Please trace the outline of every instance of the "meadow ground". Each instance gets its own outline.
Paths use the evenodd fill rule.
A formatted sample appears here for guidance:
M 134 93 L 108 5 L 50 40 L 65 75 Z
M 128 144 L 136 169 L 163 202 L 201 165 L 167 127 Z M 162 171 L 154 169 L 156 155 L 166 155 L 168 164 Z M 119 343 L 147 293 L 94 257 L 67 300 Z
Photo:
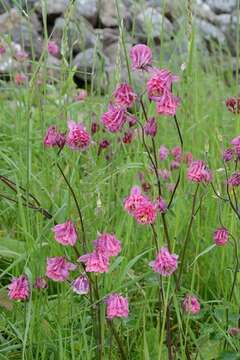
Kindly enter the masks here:
M 148 156 L 141 140 L 141 131 L 135 127 L 133 141 L 128 145 L 121 141 L 124 131 L 114 134 L 104 131 L 100 121 L 101 115 L 106 111 L 112 92 L 121 76 L 121 70 L 127 66 L 124 58 L 104 92 L 96 85 L 88 87 L 89 96 L 83 101 L 74 101 L 75 86 L 71 69 L 63 60 L 59 82 L 50 81 L 45 74 L 45 57 L 38 63 L 34 63 L 27 83 L 17 87 L 13 81 L 1 82 L 0 95 L 0 113 L 1 135 L 0 159 L 1 175 L 16 183 L 16 193 L 2 181 L 0 187 L 1 200 L 0 204 L 1 220 L 0 245 L 1 286 L 0 293 L 0 359 L 52 360 L 85 359 L 184 359 L 239 359 L 240 347 L 239 336 L 229 335 L 229 328 L 239 328 L 240 314 L 239 269 L 236 265 L 239 240 L 239 219 L 227 201 L 223 201 L 216 196 L 210 184 L 201 183 L 198 190 L 196 212 L 188 239 L 180 287 L 176 292 L 175 276 L 161 277 L 163 297 L 159 305 L 159 277 L 148 264 L 157 256 L 151 226 L 138 224 L 124 209 L 123 202 L 134 185 L 142 185 L 138 175 L 143 172 L 145 185 L 149 184 L 148 196 L 155 200 L 158 195 L 156 180 L 150 166 Z M 232 64 L 229 56 L 229 68 L 223 65 L 223 53 L 208 58 L 198 49 L 192 36 L 186 58 L 172 52 L 167 64 L 164 59 L 164 45 L 160 54 L 152 47 L 156 66 L 165 67 L 180 76 L 180 81 L 174 85 L 174 92 L 182 99 L 176 115 L 183 138 L 183 152 L 192 152 L 194 159 L 204 160 L 212 171 L 214 187 L 224 198 L 228 197 L 222 152 L 240 132 L 239 115 L 226 110 L 225 98 L 238 95 L 238 79 L 232 75 Z M 113 232 L 123 245 L 119 256 L 113 258 L 108 273 L 93 275 L 94 289 L 98 288 L 93 301 L 87 296 L 74 293 L 69 282 L 79 275 L 80 267 L 64 282 L 55 282 L 48 279 L 48 289 L 35 289 L 33 285 L 37 277 L 46 275 L 46 257 L 63 256 L 76 263 L 77 255 L 72 247 L 63 247 L 53 239 L 52 227 L 71 218 L 77 226 L 79 237 L 76 248 L 83 255 L 81 225 L 74 199 L 57 165 L 58 163 L 74 190 L 82 212 L 88 250 L 92 252 L 92 243 L 98 233 Z M 166 182 L 162 181 L 163 198 L 168 202 L 171 197 L 167 184 L 175 183 L 180 172 L 180 182 L 166 218 L 173 253 L 181 254 L 191 216 L 193 196 L 197 185 L 186 180 L 187 165 L 182 161 L 180 168 L 171 172 L 171 178 Z M 67 119 L 84 123 L 89 133 L 93 120 L 100 124 L 100 130 L 92 135 L 92 143 L 85 152 L 73 151 L 66 145 L 59 155 L 58 150 L 44 147 L 43 141 L 47 128 L 56 124 L 62 132 L 67 132 Z M 154 102 L 150 102 L 145 93 L 143 97 L 148 117 L 155 116 L 158 124 L 158 131 L 155 139 L 157 151 L 163 143 L 169 150 L 180 144 L 173 117 L 160 116 L 156 114 Z M 128 318 L 105 321 L 105 299 L 109 293 L 120 293 L 129 299 L 129 314 Z M 29 298 L 26 302 L 11 301 L 7 295 L 7 288 L 13 276 L 24 274 L 28 277 L 31 289 Z M 196 295 L 201 305 L 201 311 L 195 315 L 183 313 L 182 302 L 187 292 Z M 224 247 L 214 245 L 213 231 L 223 224 L 233 236 Z M 167 246 L 160 213 L 155 223 L 158 247 Z M 47 210 L 54 218 L 46 218 L 42 212 L 25 206 L 30 201 Z M 146 121 L 138 100 L 132 110 L 142 124 Z M 111 144 L 98 154 L 101 139 L 107 139 Z M 158 161 L 159 168 L 170 168 L 171 156 L 163 162 Z M 136 74 L 131 85 L 140 94 L 140 85 L 135 85 Z M 39 68 L 42 72 L 41 84 L 36 80 Z M 149 148 L 153 152 L 151 137 L 146 137 Z M 235 163 L 227 166 L 230 175 L 234 170 Z M 238 209 L 238 190 L 236 186 L 236 208 Z M 31 198 L 31 193 L 38 199 L 39 205 Z M 181 63 L 186 63 L 186 70 L 181 70 Z M 234 194 L 230 189 L 230 195 L 234 200 Z

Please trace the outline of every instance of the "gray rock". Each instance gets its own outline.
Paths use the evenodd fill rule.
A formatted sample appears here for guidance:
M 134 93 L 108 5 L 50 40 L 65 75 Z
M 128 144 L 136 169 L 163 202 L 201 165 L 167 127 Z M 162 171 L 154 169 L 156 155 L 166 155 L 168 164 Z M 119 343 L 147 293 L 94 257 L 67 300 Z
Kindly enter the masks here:
M 119 30 L 114 28 L 106 28 L 102 29 L 96 29 L 95 31 L 96 35 L 98 35 L 101 42 L 103 46 L 103 50 L 104 49 L 110 45 L 117 42 L 119 38 Z
M 46 11 L 48 15 L 55 15 L 64 13 L 64 12 L 67 8 L 69 6 L 70 2 L 69 0 L 48 0 L 44 1 L 38 0 L 34 7 L 36 11 L 41 12 L 42 12 L 42 4 L 46 4 Z
M 205 40 L 209 42 L 213 41 L 217 42 L 222 45 L 224 44 L 226 39 L 224 34 L 219 28 L 212 24 L 204 20 L 196 19 L 196 22 L 198 26 L 200 31 L 200 35 L 202 35 Z
M 108 66 L 108 62 L 106 58 L 102 55 L 101 55 L 92 48 L 90 48 L 80 53 L 75 57 L 73 61 L 73 67 L 74 65 L 77 69 L 76 76 L 77 77 L 84 80 L 90 80 L 92 76 L 97 76 L 95 75 L 106 67 L 104 66 Z
M 118 18 L 117 11 L 114 0 L 100 0 L 99 7 L 99 17 L 101 22 L 104 26 L 105 27 L 117 27 L 118 25 Z M 122 19 L 126 18 L 126 9 L 123 3 L 119 2 L 118 1 L 120 15 Z
M 4 54 L 0 55 L 0 73 L 3 74 L 11 73 L 13 71 L 20 70 L 21 68 L 21 64 L 14 59 L 12 55 L 15 51 L 16 50 L 20 50 L 20 46 L 14 43 L 11 43 L 9 47 L 9 45 L 4 43 L 5 48 L 6 46 L 6 51 Z
M 156 40 L 156 39 L 160 39 L 161 33 L 162 33 L 162 29 L 163 27 L 164 35 L 165 37 L 169 38 L 172 36 L 173 32 L 173 26 L 170 21 L 161 14 L 161 9 L 159 8 L 148 7 L 144 12 L 142 12 L 137 16 L 136 21 L 136 28 L 137 36 L 140 41 L 143 41 L 150 37 Z
M 96 0 L 76 0 L 75 5 L 76 15 L 85 17 L 93 26 L 96 26 L 98 13 L 98 1 Z
M 52 38 L 59 44 L 61 43 L 64 32 L 65 31 L 67 38 L 68 48 L 74 50 L 74 52 L 78 52 L 95 46 L 96 40 L 96 36 L 93 29 L 91 25 L 87 20 L 80 16 L 77 20 L 67 21 L 62 18 L 58 18 L 55 23 L 55 25 L 53 29 L 53 33 Z
M 237 6 L 237 0 L 204 0 L 204 2 L 208 4 L 212 9 L 214 12 L 218 14 L 223 13 L 231 13 Z
M 208 4 L 204 3 L 199 6 L 196 6 L 194 10 L 195 12 L 195 16 L 202 19 L 212 23 L 215 24 L 216 24 L 218 16 L 213 12 Z
M 30 54 L 34 53 L 38 57 L 40 56 L 42 49 L 42 40 L 36 30 L 34 24 L 34 20 L 32 23 L 24 18 L 19 11 L 13 8 L 8 12 L 0 15 L 0 35 L 8 33 L 13 42 L 20 44 L 22 48 Z M 36 22 L 36 17 L 35 20 Z

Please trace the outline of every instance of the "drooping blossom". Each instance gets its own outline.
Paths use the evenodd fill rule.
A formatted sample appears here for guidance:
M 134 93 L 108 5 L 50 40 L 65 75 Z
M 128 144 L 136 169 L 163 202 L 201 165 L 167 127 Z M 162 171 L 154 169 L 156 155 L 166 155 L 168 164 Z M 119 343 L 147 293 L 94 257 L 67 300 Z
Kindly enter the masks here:
M 107 307 L 106 314 L 107 312 L 107 317 L 110 321 L 111 320 L 116 317 L 125 318 L 127 318 L 129 314 L 129 310 L 128 299 L 118 294 L 112 294 L 108 296 L 106 300 Z
M 234 336 L 236 336 L 240 334 L 240 328 L 236 327 L 233 327 L 228 330 L 229 335 Z
M 194 296 L 187 294 L 184 299 L 182 304 L 183 308 L 184 311 L 189 314 L 193 314 L 194 315 L 199 313 L 201 308 L 200 304 L 196 296 Z
M 84 89 L 80 89 L 77 94 L 76 96 L 75 94 L 74 100 L 77 101 L 81 102 L 82 101 L 86 99 L 88 95 L 87 91 Z
M 130 55 L 131 60 L 132 64 L 132 68 L 135 70 L 148 70 L 149 66 L 151 66 L 152 62 L 152 53 L 151 49 L 147 46 L 143 44 L 137 44 L 131 48 Z
M 172 183 L 168 183 L 167 186 L 168 191 L 171 193 L 173 193 L 173 192 L 175 188 L 176 184 Z
M 132 127 L 136 125 L 138 120 L 137 121 L 137 117 L 133 115 L 127 114 L 126 119 L 127 117 L 127 121 L 129 125 L 129 127 Z
M 37 277 L 34 284 L 34 288 L 40 289 L 44 289 L 48 288 L 48 285 L 46 279 L 43 277 Z
M 63 245 L 67 245 L 74 246 L 77 240 L 77 233 L 76 228 L 74 224 L 71 220 L 68 220 L 64 223 L 55 225 L 52 230 L 53 230 L 54 234 L 54 237 L 57 242 Z
M 171 170 L 175 170 L 179 168 L 181 165 L 179 161 L 173 160 L 172 160 L 170 164 L 170 168 Z
M 95 121 L 93 121 L 91 125 L 91 134 L 93 135 L 98 132 L 100 127 L 99 128 L 99 124 Z
M 13 278 L 9 286 L 8 287 L 8 295 L 11 300 L 19 300 L 24 301 L 28 299 L 29 297 L 29 284 L 28 279 L 26 275 L 20 275 L 22 276 Z
M 168 148 L 163 145 L 161 145 L 159 149 L 159 157 L 160 161 L 161 161 L 165 160 L 168 156 L 169 152 Z
M 131 144 L 133 139 L 133 133 L 130 129 L 129 131 L 125 132 L 123 137 L 122 138 L 122 142 L 125 144 Z
M 240 136 L 235 137 L 234 139 L 232 139 L 231 143 L 233 146 L 237 156 L 240 158 Z
M 193 159 L 193 156 L 191 152 L 187 152 L 184 156 L 184 160 L 188 166 L 192 163 Z
M 17 50 L 15 53 L 15 57 L 17 61 L 22 62 L 23 62 L 28 59 L 28 53 L 26 51 L 22 50 Z
M 66 138 L 66 143 L 68 147 L 74 150 L 85 150 L 89 145 L 91 141 L 91 139 L 90 135 L 86 130 L 83 124 L 81 123 L 75 123 L 74 121 L 70 120 L 69 122 L 68 120 L 68 125 L 69 131 Z
M 0 55 L 2 55 L 6 53 L 6 47 L 4 45 L 0 44 Z
M 79 257 L 78 261 L 84 263 L 86 266 L 86 272 L 104 273 L 108 271 L 109 267 L 109 257 L 108 257 L 104 255 L 100 252 L 94 251 L 94 252 L 83 255 Z
M 113 93 L 114 100 L 115 104 L 121 106 L 119 107 L 123 107 L 128 108 L 132 106 L 135 101 L 137 97 L 132 88 L 129 84 L 125 83 L 123 83 L 119 85 Z
M 78 277 L 72 282 L 72 288 L 74 292 L 80 295 L 88 294 L 89 292 L 90 287 L 88 278 L 84 275 L 82 275 Z
M 212 179 L 212 175 L 210 171 L 207 167 L 205 163 L 201 160 L 195 160 L 194 162 L 193 160 L 189 167 L 187 173 L 188 180 L 194 182 L 198 183 L 203 182 L 210 182 Z
M 169 179 L 171 176 L 171 172 L 169 170 L 165 169 L 161 169 L 160 168 L 159 173 L 160 178 L 161 178 L 165 181 L 169 180 Z
M 223 155 L 222 156 L 224 161 L 227 162 L 232 160 L 234 156 L 234 149 L 230 148 L 228 148 L 223 151 Z
M 59 51 L 59 47 L 58 44 L 54 41 L 49 41 L 48 44 L 48 53 L 53 56 L 57 56 L 58 55 L 60 50 Z
M 150 71 L 154 74 L 153 75 L 147 82 L 147 91 L 149 99 L 153 100 L 154 101 L 160 101 L 162 96 L 163 96 L 165 91 L 169 91 L 171 90 L 172 82 L 177 81 L 178 77 L 172 74 L 169 70 L 165 69 L 160 69 L 152 68 L 154 69 Z
M 76 265 L 66 260 L 67 259 L 63 256 L 60 256 L 56 257 L 48 257 L 47 260 L 47 265 L 46 276 L 51 279 L 55 281 L 60 282 L 64 281 L 68 278 L 69 274 L 69 272 L 74 270 L 76 269 Z
M 240 97 L 231 97 L 226 100 L 226 106 L 229 111 L 235 114 L 239 114 L 240 112 Z
M 113 132 L 113 133 L 121 130 L 126 121 L 127 118 L 126 117 L 125 109 L 121 107 L 117 107 L 110 104 L 108 108 L 108 111 L 103 114 L 101 118 L 101 121 L 105 127 L 109 132 Z
M 240 185 L 240 172 L 236 172 L 234 173 L 229 177 L 228 181 L 227 181 L 230 186 L 236 187 Z
M 170 91 L 166 90 L 163 95 L 156 103 L 156 110 L 158 114 L 169 116 L 174 116 L 176 113 L 176 111 L 180 103 L 180 99 L 172 94 Z
M 147 122 L 146 122 L 144 126 L 144 130 L 145 134 L 154 138 L 156 136 L 157 132 L 157 123 L 154 117 L 150 117 L 152 118 L 149 118 Z
M 97 155 L 99 156 L 100 155 L 102 150 L 105 149 L 107 149 L 109 147 L 110 143 L 107 139 L 102 139 L 99 144 Z
M 44 146 L 47 147 L 51 148 L 52 147 L 63 147 L 65 143 L 65 136 L 64 134 L 59 132 L 56 126 L 50 126 L 47 130 L 47 131 L 44 138 Z
M 176 271 L 178 264 L 178 256 L 175 254 L 171 254 L 166 247 L 162 247 L 158 253 L 156 259 L 150 263 L 150 265 L 154 271 L 159 273 L 163 276 L 169 276 Z
M 171 153 L 174 159 L 175 160 L 179 162 L 181 161 L 182 155 L 182 151 L 181 147 L 177 146 L 173 148 L 172 147 Z
M 215 244 L 219 246 L 223 246 L 228 242 L 229 232 L 226 228 L 222 227 L 217 229 L 216 229 L 213 236 Z
M 100 235 L 93 243 L 95 247 L 96 252 L 101 253 L 107 257 L 116 256 L 120 253 L 121 249 L 121 244 L 114 234 L 106 233 L 104 233 Z
M 133 215 L 136 221 L 140 224 L 146 225 L 147 224 L 152 224 L 155 222 L 157 214 L 157 209 L 156 205 L 149 201 L 150 200 L 146 200 L 142 203 L 137 205 L 136 210 L 135 210 Z
M 142 204 L 146 201 L 147 197 L 142 194 L 141 190 L 138 186 L 134 186 L 131 190 L 130 195 L 125 199 L 124 203 L 124 207 L 127 212 L 132 215 L 134 215 L 135 210 Z
M 17 73 L 15 76 L 14 80 L 16 85 L 21 86 L 19 85 L 23 85 L 27 80 L 27 77 L 23 74 L 21 73 Z
M 162 212 L 162 214 L 166 212 L 168 208 L 167 205 L 167 204 L 163 198 L 164 197 L 159 197 L 157 200 L 157 209 L 158 209 L 161 214 Z

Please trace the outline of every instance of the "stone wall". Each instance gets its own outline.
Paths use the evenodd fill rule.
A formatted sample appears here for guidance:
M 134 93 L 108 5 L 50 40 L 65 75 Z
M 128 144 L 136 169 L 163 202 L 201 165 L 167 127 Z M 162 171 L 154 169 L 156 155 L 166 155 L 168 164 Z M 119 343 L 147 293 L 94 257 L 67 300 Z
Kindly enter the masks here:
M 5 74 L 10 71 L 18 69 L 19 64 L 12 55 L 15 49 L 25 50 L 29 54 L 29 58 L 39 59 L 46 46 L 45 34 L 59 45 L 66 60 L 77 69 L 76 76 L 81 80 L 90 77 L 93 67 L 100 66 L 108 76 L 112 74 L 121 56 L 121 48 L 119 44 L 119 21 L 114 0 L 76 0 L 72 2 L 68 0 L 46 0 L 46 8 L 41 7 L 44 2 L 31 0 L 19 2 L 19 7 L 12 7 L 11 0 L 2 0 L 0 7 L 0 43 L 9 48 L 4 55 L 0 55 L 0 73 Z M 160 52 L 161 47 L 165 47 L 164 56 L 167 61 L 174 50 L 183 61 L 187 51 L 187 33 L 190 19 L 189 12 L 186 5 L 187 1 L 175 0 L 121 0 L 119 4 L 119 10 L 126 32 L 125 37 L 127 49 L 133 44 L 139 42 L 155 44 L 155 49 Z M 237 6 L 237 0 L 195 0 L 193 7 L 193 25 L 198 29 L 196 38 L 198 47 L 208 55 L 220 48 L 227 54 L 231 54 L 233 61 L 236 56 Z M 49 66 L 57 67 L 61 59 L 49 56 Z M 44 14 L 46 14 L 46 27 L 44 28 Z

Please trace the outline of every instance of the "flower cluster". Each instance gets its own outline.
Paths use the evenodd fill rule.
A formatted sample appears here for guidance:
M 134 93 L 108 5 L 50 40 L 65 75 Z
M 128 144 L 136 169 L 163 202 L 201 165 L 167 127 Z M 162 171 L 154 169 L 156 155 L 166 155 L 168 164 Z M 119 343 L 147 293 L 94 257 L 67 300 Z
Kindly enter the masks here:
M 136 186 L 131 189 L 130 195 L 125 199 L 124 203 L 124 207 L 127 212 L 134 217 L 136 221 L 140 224 L 153 224 L 155 221 L 157 214 L 157 204 L 154 204 L 148 199 L 149 198 L 141 193 L 141 189 Z
M 178 255 L 174 254 L 171 254 L 167 248 L 163 247 L 162 247 L 158 253 L 156 259 L 150 263 L 151 268 L 152 266 L 153 271 L 158 273 L 162 275 L 163 276 L 169 276 L 176 271 L 178 264 Z
M 103 273 L 108 272 L 109 268 L 110 261 L 110 257 L 116 256 L 120 253 L 121 249 L 121 245 L 120 241 L 116 238 L 114 234 L 102 233 L 93 243 L 95 249 L 92 253 L 88 253 L 79 257 L 78 261 L 85 264 L 86 268 L 85 267 L 86 272 Z

